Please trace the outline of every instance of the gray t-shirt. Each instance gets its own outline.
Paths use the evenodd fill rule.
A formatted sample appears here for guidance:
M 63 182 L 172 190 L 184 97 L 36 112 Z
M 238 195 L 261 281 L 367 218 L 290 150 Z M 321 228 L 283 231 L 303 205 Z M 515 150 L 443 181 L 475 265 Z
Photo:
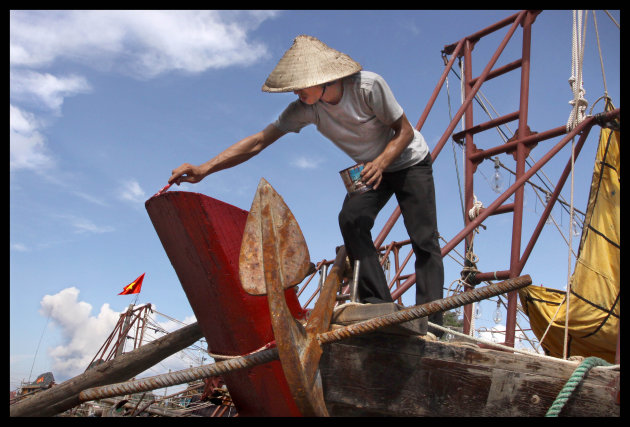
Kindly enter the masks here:
M 390 88 L 380 75 L 367 71 L 361 71 L 343 79 L 344 91 L 341 100 L 334 105 L 321 101 L 309 106 L 298 99 L 290 104 L 273 124 L 281 131 L 298 133 L 306 125 L 315 124 L 319 132 L 329 139 L 357 163 L 373 161 L 383 151 L 395 133 L 390 125 L 402 116 L 403 110 L 396 100 Z M 391 172 L 403 169 L 419 162 L 428 154 L 429 148 L 421 133 L 414 129 L 414 138 L 397 159 L 390 164 L 386 171 Z

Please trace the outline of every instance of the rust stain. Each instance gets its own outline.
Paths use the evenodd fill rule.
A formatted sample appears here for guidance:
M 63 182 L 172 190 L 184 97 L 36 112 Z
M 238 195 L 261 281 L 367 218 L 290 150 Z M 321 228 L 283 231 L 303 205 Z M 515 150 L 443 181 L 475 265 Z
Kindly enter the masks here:
M 266 291 L 264 280 L 264 270 L 263 253 L 267 250 L 272 250 L 271 246 L 267 248 L 263 247 L 262 228 L 262 220 L 267 219 L 272 221 L 272 228 L 274 232 L 274 241 L 270 243 L 278 259 L 278 264 L 284 275 L 284 288 L 286 289 L 299 283 L 308 275 L 310 264 L 310 257 L 306 243 L 301 230 L 294 216 L 282 198 L 263 177 L 258 186 L 247 220 L 243 236 L 239 259 L 239 275 L 244 288 L 250 295 L 264 295 Z

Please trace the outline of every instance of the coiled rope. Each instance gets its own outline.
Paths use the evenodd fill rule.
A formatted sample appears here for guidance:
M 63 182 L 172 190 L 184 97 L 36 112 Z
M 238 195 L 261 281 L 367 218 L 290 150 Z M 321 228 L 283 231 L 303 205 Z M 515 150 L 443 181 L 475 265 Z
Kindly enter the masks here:
M 557 396 L 554 402 L 546 414 L 545 417 L 558 417 L 560 412 L 577 387 L 589 371 L 592 368 L 598 366 L 609 366 L 611 364 L 602 359 L 595 357 L 588 357 L 581 362 Z

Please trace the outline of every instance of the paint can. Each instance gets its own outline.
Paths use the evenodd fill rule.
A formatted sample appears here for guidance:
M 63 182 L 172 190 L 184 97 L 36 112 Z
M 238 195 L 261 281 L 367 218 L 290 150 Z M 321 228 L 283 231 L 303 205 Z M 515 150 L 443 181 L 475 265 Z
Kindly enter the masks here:
M 371 190 L 372 186 L 364 183 L 361 179 L 361 172 L 364 167 L 364 163 L 360 163 L 343 170 L 339 172 L 348 193 L 351 196 L 365 192 Z

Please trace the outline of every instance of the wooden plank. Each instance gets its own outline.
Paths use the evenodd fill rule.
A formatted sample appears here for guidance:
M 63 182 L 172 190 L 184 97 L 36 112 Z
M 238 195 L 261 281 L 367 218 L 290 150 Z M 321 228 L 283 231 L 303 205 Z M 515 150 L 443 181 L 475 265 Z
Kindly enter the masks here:
M 577 362 L 555 361 L 538 357 L 479 348 L 474 345 L 425 341 L 417 337 L 405 337 L 375 333 L 325 345 L 320 365 L 325 400 L 330 414 L 334 416 L 486 416 L 544 416 L 577 366 Z M 560 416 L 620 416 L 620 407 L 616 402 L 619 380 L 619 372 L 594 367 L 569 400 Z

